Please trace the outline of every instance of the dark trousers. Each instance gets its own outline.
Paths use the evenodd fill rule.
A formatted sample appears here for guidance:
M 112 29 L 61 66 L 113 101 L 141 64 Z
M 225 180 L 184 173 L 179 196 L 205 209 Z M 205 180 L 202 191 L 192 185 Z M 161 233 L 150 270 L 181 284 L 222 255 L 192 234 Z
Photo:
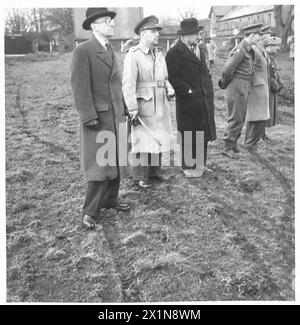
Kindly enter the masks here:
M 244 143 L 246 148 L 252 147 L 256 146 L 257 142 L 262 138 L 264 134 L 266 121 L 251 121 L 253 122 L 248 122 L 247 125 L 245 139 L 245 143 Z
M 192 143 L 187 144 L 191 147 L 187 150 L 186 150 L 185 149 L 185 145 L 184 136 L 183 134 L 182 144 L 181 157 L 182 165 L 182 169 L 193 169 L 197 166 L 195 164 L 192 166 L 189 165 L 184 158 L 185 154 L 185 150 L 186 151 L 187 151 L 188 155 L 193 159 L 196 159 L 197 149 L 197 145 L 202 145 L 198 143 L 196 143 L 196 131 L 193 131 L 192 134 Z M 207 157 L 207 155 L 208 141 L 204 140 L 203 147 L 204 161 L 204 165 L 206 165 Z
M 133 168 L 133 176 L 134 180 L 141 180 L 146 181 L 150 178 L 154 176 L 160 176 L 161 174 L 161 163 L 162 155 L 161 153 L 157 154 L 151 153 L 136 153 L 136 159 L 138 159 L 141 163 L 142 164 L 134 167 Z
M 93 217 L 98 217 L 101 208 L 110 208 L 114 206 L 117 202 L 120 180 L 119 178 L 113 180 L 99 181 L 89 181 L 88 184 L 85 200 L 83 207 L 83 213 Z

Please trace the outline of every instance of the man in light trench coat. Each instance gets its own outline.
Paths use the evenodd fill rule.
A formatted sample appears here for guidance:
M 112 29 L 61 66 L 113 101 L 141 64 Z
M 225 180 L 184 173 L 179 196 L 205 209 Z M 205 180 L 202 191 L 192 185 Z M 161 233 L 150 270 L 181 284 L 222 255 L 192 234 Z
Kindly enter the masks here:
M 117 203 L 120 179 L 123 174 L 119 165 L 118 154 L 119 124 L 124 121 L 124 107 L 122 99 L 121 79 L 114 51 L 108 40 L 113 34 L 114 19 L 116 13 L 105 8 L 87 8 L 86 17 L 82 25 L 83 29 L 93 31 L 91 39 L 77 46 L 74 51 L 71 67 L 71 83 L 75 106 L 80 118 L 80 158 L 81 168 L 88 184 L 83 210 L 83 226 L 89 229 L 94 229 L 102 208 L 115 208 L 119 211 L 129 211 L 129 205 Z M 116 143 L 108 148 L 101 137 L 108 133 L 113 136 Z M 102 149 L 108 149 L 108 155 L 111 159 L 110 164 L 105 164 Z
M 140 36 L 140 41 L 138 45 L 130 48 L 124 60 L 123 81 L 123 94 L 130 117 L 132 121 L 136 121 L 136 125 L 131 125 L 131 132 L 132 152 L 135 156 L 135 160 L 133 170 L 133 176 L 136 183 L 142 188 L 148 188 L 150 185 L 150 180 L 154 179 L 162 181 L 167 179 L 161 175 L 161 165 L 162 153 L 170 151 L 171 133 L 172 129 L 169 103 L 167 98 L 174 95 L 174 91 L 168 80 L 168 76 L 166 64 L 163 54 L 156 46 L 161 28 L 158 24 L 158 19 L 154 16 L 150 16 L 143 19 L 135 28 L 135 33 Z

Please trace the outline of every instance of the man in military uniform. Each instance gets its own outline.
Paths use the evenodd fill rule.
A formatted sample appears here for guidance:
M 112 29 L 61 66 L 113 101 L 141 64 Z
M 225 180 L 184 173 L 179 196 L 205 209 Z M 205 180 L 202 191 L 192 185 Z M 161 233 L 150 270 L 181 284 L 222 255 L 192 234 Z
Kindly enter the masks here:
M 157 47 L 159 32 L 161 28 L 158 24 L 158 19 L 154 16 L 150 16 L 145 18 L 136 26 L 134 32 L 140 36 L 140 41 L 138 45 L 130 48 L 124 60 L 123 81 L 123 95 L 130 116 L 130 120 L 134 122 L 131 126 L 131 132 L 132 152 L 136 158 L 133 170 L 133 175 L 134 179 L 139 186 L 143 188 L 150 187 L 150 179 L 165 180 L 161 173 L 161 166 L 162 152 L 170 152 L 170 145 L 172 128 L 171 121 L 170 109 L 168 101 L 168 97 L 174 95 L 174 91 L 168 80 L 168 74 L 165 59 L 162 53 Z
M 243 28 L 243 32 L 245 37 L 231 52 L 228 60 L 223 68 L 221 81 L 219 81 L 219 85 L 222 89 L 226 89 L 227 112 L 228 114 L 227 125 L 223 140 L 226 142 L 223 150 L 223 154 L 231 158 L 238 158 L 240 150 L 237 145 L 237 142 L 241 134 L 243 126 L 245 122 L 248 108 L 248 100 L 251 90 L 254 71 L 254 62 L 256 58 L 255 51 L 252 46 L 259 40 L 259 34 L 262 24 L 255 24 Z M 257 138 L 252 126 L 248 131 L 246 137 L 250 143 L 252 138 Z
M 270 59 L 266 51 L 265 47 L 267 39 L 269 39 L 271 34 L 270 25 L 268 25 L 261 28 L 257 35 L 260 35 L 256 43 L 251 46 L 255 54 L 254 66 L 253 67 L 254 72 L 252 81 L 252 85 L 247 104 L 247 116 L 246 114 L 247 127 L 245 139 L 245 149 L 252 151 L 256 151 L 259 140 L 262 139 L 265 133 L 265 128 L 266 122 L 270 119 L 269 96 Z
M 80 118 L 80 161 L 82 170 L 88 184 L 83 210 L 83 225 L 89 229 L 94 229 L 102 208 L 115 208 L 122 211 L 129 211 L 129 205 L 117 203 L 120 179 L 122 175 L 117 153 L 112 147 L 110 153 L 113 158 L 114 163 L 110 165 L 104 165 L 102 160 L 97 159 L 99 151 L 104 144 L 97 141 L 99 133 L 108 131 L 114 133 L 116 141 L 118 140 L 119 123 L 124 122 L 124 107 L 122 99 L 121 77 L 114 51 L 108 40 L 113 34 L 114 19 L 116 13 L 105 8 L 87 8 L 86 17 L 82 25 L 83 29 L 92 31 L 91 39 L 82 43 L 74 50 L 71 67 L 71 83 L 75 106 Z

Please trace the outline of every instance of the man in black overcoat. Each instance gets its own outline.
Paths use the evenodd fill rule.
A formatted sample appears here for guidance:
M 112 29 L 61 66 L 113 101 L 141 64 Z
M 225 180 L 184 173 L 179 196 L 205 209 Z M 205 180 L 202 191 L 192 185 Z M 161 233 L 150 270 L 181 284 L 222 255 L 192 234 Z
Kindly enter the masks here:
M 187 177 L 193 177 L 194 171 L 196 166 L 187 164 L 184 158 L 184 137 L 185 139 L 184 131 L 192 131 L 192 142 L 191 149 L 193 158 L 196 159 L 196 146 L 202 145 L 204 154 L 204 163 L 206 166 L 207 148 L 208 141 L 212 141 L 216 139 L 216 131 L 214 117 L 214 97 L 212 81 L 207 67 L 205 55 L 202 48 L 197 45 L 199 38 L 199 31 L 204 28 L 200 26 L 195 18 L 189 18 L 183 20 L 180 24 L 180 38 L 176 44 L 167 52 L 166 59 L 169 76 L 169 80 L 175 91 L 176 95 L 176 113 L 178 130 L 181 134 L 182 138 L 182 169 Z M 196 131 L 204 131 L 204 143 L 196 143 Z

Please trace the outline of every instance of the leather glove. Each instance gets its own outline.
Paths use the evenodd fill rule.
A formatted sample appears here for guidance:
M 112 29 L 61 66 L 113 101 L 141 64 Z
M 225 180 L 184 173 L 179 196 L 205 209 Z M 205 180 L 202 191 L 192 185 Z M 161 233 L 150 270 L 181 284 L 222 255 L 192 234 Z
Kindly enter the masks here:
M 170 99 L 174 97 L 175 95 L 174 89 L 172 88 L 168 88 L 166 89 L 167 93 L 167 98 Z
M 99 130 L 100 128 L 100 121 L 99 119 L 96 119 L 89 121 L 84 124 L 84 126 L 90 129 L 95 130 Z
M 138 111 L 133 111 L 135 112 L 131 112 L 129 115 L 129 121 L 131 125 L 136 126 L 140 124 L 139 120 L 138 119 Z

